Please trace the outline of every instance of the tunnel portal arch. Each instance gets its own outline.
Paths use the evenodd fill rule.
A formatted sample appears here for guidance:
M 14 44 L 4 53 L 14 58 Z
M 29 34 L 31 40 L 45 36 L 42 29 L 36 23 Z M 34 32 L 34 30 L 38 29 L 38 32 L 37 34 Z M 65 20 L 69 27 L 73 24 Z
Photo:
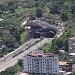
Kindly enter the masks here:
M 42 37 L 49 38 L 53 38 L 56 34 L 58 30 L 57 27 L 54 26 L 49 24 L 46 22 L 39 20 L 41 21 L 35 20 L 31 20 L 29 21 L 28 21 L 27 25 L 31 27 L 28 33 L 30 38 L 38 38 Z

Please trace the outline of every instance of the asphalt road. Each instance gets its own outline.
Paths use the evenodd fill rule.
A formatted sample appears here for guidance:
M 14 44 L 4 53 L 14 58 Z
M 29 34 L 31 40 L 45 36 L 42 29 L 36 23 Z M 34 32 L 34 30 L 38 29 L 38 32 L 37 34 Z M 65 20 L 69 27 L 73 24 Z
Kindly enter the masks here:
M 22 59 L 23 57 L 24 56 L 31 51 L 38 50 L 38 48 L 42 48 L 40 47 L 44 46 L 45 43 L 47 43 L 53 39 L 51 38 L 52 39 L 48 38 L 46 38 L 44 39 L 38 43 L 31 47 L 27 50 L 26 50 L 22 53 L 14 57 L 9 60 L 6 60 L 0 63 L 0 72 L 6 69 L 6 68 L 14 66 L 16 63 L 17 65 L 18 59 Z
M 45 46 L 43 45 L 51 41 L 53 38 L 44 38 L 43 40 L 36 44 L 35 45 L 34 43 L 39 39 L 32 39 L 26 43 L 25 44 L 14 51 L 5 56 L 4 57 L 5 60 L 3 61 L 1 61 L 0 66 L 0 72 L 6 69 L 6 68 L 14 66 L 16 63 L 17 65 L 18 59 L 24 58 L 22 57 L 24 56 L 31 51 L 38 50 L 38 48 L 42 48 L 40 47 Z M 61 31 L 61 29 L 58 31 L 61 32 L 55 35 L 58 37 L 60 37 L 63 33 L 63 26 Z M 20 55 L 16 55 L 18 56 L 13 57 L 14 55 L 12 54 L 18 54 Z M 32 45 L 33 44 L 34 44 L 33 46 L 28 49 L 27 48 Z M 25 51 L 21 53 L 21 52 L 19 53 L 21 54 L 18 53 L 19 51 Z
M 33 45 L 38 41 L 41 39 L 32 39 L 26 42 L 26 43 L 15 50 L 6 55 L 2 58 L 0 58 L 0 63 L 4 60 L 8 60 L 19 54 L 27 49 Z

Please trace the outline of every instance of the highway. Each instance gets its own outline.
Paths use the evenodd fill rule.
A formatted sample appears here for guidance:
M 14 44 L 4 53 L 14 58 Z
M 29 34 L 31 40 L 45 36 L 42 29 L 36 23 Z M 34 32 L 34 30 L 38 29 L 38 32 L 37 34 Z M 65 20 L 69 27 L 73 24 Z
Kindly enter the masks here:
M 28 53 L 35 50 L 39 50 L 37 49 L 40 48 L 46 44 L 46 43 L 50 42 L 53 38 L 44 38 L 44 39 L 37 43 L 36 42 L 40 40 L 38 39 L 32 39 L 27 42 L 23 45 L 14 51 L 8 54 L 1 59 L 0 60 L 0 72 L 5 70 L 6 68 L 14 66 L 16 63 L 17 65 L 18 59 L 24 58 L 22 57 L 24 56 Z M 59 33 L 56 34 L 57 37 L 59 37 L 63 34 L 64 28 L 63 26 L 60 30 L 59 28 Z
M 44 39 L 33 46 L 31 47 L 27 50 L 26 50 L 22 53 L 14 57 L 9 60 L 5 60 L 0 63 L 0 72 L 5 70 L 6 68 L 14 66 L 16 63 L 17 65 L 18 59 L 22 59 L 23 57 L 24 56 L 30 52 L 35 50 L 39 50 L 37 49 L 40 48 L 46 44 L 47 43 L 51 41 L 53 39 L 51 38 L 44 38 Z
M 2 58 L 0 58 L 0 63 L 4 60 L 8 60 L 19 54 L 27 49 L 33 45 L 41 39 L 32 39 L 30 40 L 23 45 L 18 48 L 15 50 L 6 55 Z

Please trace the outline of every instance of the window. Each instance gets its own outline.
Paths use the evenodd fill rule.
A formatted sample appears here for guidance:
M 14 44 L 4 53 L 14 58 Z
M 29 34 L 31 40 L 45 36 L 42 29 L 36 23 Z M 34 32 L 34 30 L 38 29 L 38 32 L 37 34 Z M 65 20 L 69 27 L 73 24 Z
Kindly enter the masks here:
M 31 67 L 31 64 L 30 65 Z

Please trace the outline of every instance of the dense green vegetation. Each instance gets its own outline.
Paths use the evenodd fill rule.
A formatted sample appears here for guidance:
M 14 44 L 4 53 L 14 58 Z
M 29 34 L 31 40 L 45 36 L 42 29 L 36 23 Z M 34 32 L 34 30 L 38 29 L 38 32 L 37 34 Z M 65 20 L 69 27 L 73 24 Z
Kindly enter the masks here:
M 3 33 L 0 29 L 0 41 L 1 39 L 0 44 L 0 48 L 1 46 L 1 45 L 5 45 L 6 47 L 1 50 L 0 53 L 0 57 L 1 57 L 6 54 L 12 51 L 16 48 L 18 47 L 25 42 L 25 35 L 27 34 L 23 34 L 27 32 L 25 32 L 23 27 L 21 27 L 21 22 L 22 24 L 23 20 L 26 16 L 26 14 L 30 13 L 35 11 L 35 8 L 30 8 L 32 9 L 28 8 L 25 8 L 22 6 L 19 8 L 14 2 L 10 1 L 6 3 L 0 5 L 1 7 L 0 8 L 1 14 L 0 12 L 0 17 L 4 19 L 3 21 L 0 21 L 0 27 L 4 27 L 2 28 L 5 29 L 9 30 L 9 34 L 7 33 Z M 10 9 L 11 7 L 11 11 Z
M 75 73 L 74 71 L 72 75 L 75 75 Z
M 62 22 L 60 21 L 62 21 L 66 23 L 65 27 L 64 25 L 65 29 L 65 32 L 63 36 L 61 37 L 63 38 L 58 39 L 61 44 L 62 41 L 62 48 L 56 43 L 54 46 L 53 43 L 51 49 L 56 50 L 53 48 L 57 48 L 57 50 L 60 49 L 65 49 L 67 50 L 64 45 L 68 39 L 70 37 L 75 35 L 74 28 L 75 30 L 75 11 L 74 7 L 75 9 L 75 3 L 74 5 L 75 1 L 73 0 L 62 0 L 64 1 L 60 0 L 11 0 L 13 1 L 9 0 L 1 0 L 0 3 L 0 17 L 3 18 L 4 18 L 4 20 L 0 22 L 0 27 L 3 27 L 9 30 L 10 30 L 10 34 L 5 34 L 1 32 L 0 33 L 0 39 L 2 42 L 2 44 L 6 45 L 8 49 L 2 51 L 8 52 L 11 52 L 13 50 L 21 44 L 21 41 L 23 44 L 24 38 L 23 38 L 19 35 L 23 34 L 24 31 L 22 27 L 20 26 L 23 20 L 24 18 L 25 20 L 26 15 L 29 16 L 27 15 L 35 16 L 39 18 L 43 17 L 47 18 L 51 18 L 55 20 L 56 21 Z M 6 39 L 5 41 L 5 38 L 8 38 L 12 40 L 9 42 L 8 41 L 10 40 Z M 63 39 L 66 41 L 61 40 Z M 2 53 L 6 54 L 4 52 Z M 12 42 L 13 41 L 15 42 Z
M 25 42 L 25 38 L 26 32 L 24 32 L 20 35 L 21 37 L 21 42 L 24 43 Z
M 60 38 L 56 37 L 55 36 L 53 40 L 52 41 L 52 43 L 48 44 L 47 44 L 42 48 L 45 52 L 49 52 L 58 53 L 58 50 L 63 50 L 68 51 L 68 41 L 69 37 L 66 37 L 67 34 L 64 35 L 64 33 Z
M 6 28 L 6 29 L 10 31 L 10 33 L 9 34 L 3 33 L 4 32 L 0 31 L 0 45 L 5 45 L 6 47 L 1 50 L 0 53 L 0 57 L 7 53 L 12 51 L 16 48 L 19 47 L 23 42 L 24 44 L 25 34 L 24 29 L 20 26 L 23 20 L 23 18 L 24 20 L 26 16 L 30 15 L 31 17 L 34 16 L 38 17 L 39 18 L 43 17 L 45 18 L 49 18 L 53 19 L 58 22 L 62 22 L 65 23 L 64 28 L 65 26 L 65 31 L 63 35 L 59 38 L 56 37 L 53 39 L 51 44 L 46 44 L 42 49 L 46 52 L 51 52 L 58 53 L 58 50 L 61 49 L 65 49 L 65 51 L 68 51 L 68 39 L 73 36 L 75 36 L 75 0 L 0 0 L 0 18 L 3 18 L 4 20 L 0 22 L 0 27 Z M 11 69 L 7 70 L 6 70 L 5 74 L 2 73 L 1 75 L 12 75 L 12 74 L 9 73 L 11 71 L 9 70 Z M 67 58 L 66 54 L 64 57 L 63 55 L 63 59 L 67 59 Z M 17 72 L 13 70 L 12 73 Z
M 42 47 L 42 50 L 45 52 L 49 52 L 50 50 L 50 44 L 44 44 L 46 45 Z
M 4 71 L 0 72 L 0 75 L 13 75 L 19 72 L 22 72 L 22 61 L 24 61 L 20 59 L 18 63 L 19 64 L 14 65 L 14 66 L 9 68 Z

